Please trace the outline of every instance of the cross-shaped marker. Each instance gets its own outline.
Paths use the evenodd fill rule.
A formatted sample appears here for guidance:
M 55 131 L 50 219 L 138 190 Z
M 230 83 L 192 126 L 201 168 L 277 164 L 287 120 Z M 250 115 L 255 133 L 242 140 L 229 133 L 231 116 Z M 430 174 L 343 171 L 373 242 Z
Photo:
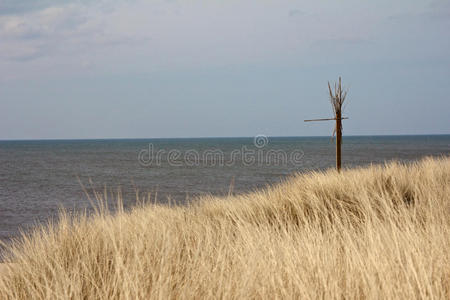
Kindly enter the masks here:
M 342 91 L 341 79 L 339 76 L 339 81 L 338 85 L 334 84 L 334 93 L 331 88 L 330 83 L 328 83 L 329 92 L 330 96 L 330 100 L 332 104 L 333 110 L 335 114 L 335 118 L 314 119 L 310 120 L 303 120 L 306 122 L 323 121 L 336 120 L 336 128 L 334 129 L 333 136 L 336 132 L 336 168 L 339 173 L 341 169 L 341 155 L 342 133 L 342 120 L 349 119 L 346 117 L 342 117 L 342 111 L 343 107 L 342 107 L 348 91 Z

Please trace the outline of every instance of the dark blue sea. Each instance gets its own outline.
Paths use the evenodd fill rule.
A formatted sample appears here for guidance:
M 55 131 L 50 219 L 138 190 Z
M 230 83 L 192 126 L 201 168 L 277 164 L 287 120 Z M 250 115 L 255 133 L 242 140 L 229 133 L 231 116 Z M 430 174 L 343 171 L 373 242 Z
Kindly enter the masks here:
M 278 182 L 293 173 L 332 168 L 335 163 L 335 144 L 329 137 L 271 137 L 259 136 L 255 138 L 134 139 L 112 140 L 46 140 L 24 141 L 0 141 L 0 240 L 6 240 L 17 235 L 20 228 L 25 231 L 31 225 L 56 215 L 61 207 L 77 211 L 91 208 L 82 186 L 84 185 L 88 193 L 106 188 L 122 191 L 125 207 L 130 207 L 136 203 L 136 189 L 142 194 L 150 193 L 152 202 L 183 204 L 203 194 L 227 195 L 232 187 L 232 193 L 242 193 Z M 343 148 L 343 167 L 351 167 L 383 163 L 390 160 L 413 161 L 426 156 L 450 156 L 450 135 L 424 136 L 359 136 L 344 137 Z

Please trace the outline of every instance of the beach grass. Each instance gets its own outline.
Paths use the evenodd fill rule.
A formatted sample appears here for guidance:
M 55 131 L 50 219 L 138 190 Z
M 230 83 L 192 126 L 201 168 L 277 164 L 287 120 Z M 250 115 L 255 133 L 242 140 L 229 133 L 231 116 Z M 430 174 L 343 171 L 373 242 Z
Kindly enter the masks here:
M 61 214 L 59 221 L 40 227 L 12 243 L 3 254 L 5 262 L 10 263 L 8 270 L 0 275 L 0 299 L 187 299 L 218 298 L 241 299 L 344 299 L 450 299 L 450 158 L 426 158 L 411 164 L 392 163 L 342 171 L 340 174 L 333 170 L 295 175 L 280 184 L 247 194 L 218 197 L 203 197 L 187 206 L 167 206 L 151 204 L 141 204 L 128 211 L 120 209 L 112 214 L 104 206 L 104 194 L 97 194 L 99 208 L 94 216 Z

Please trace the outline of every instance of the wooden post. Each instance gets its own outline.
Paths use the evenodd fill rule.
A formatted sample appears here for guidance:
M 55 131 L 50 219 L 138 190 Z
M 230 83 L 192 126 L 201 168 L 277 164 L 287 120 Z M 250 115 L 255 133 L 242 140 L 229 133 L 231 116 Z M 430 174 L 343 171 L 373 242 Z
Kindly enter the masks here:
M 334 132 L 336 133 L 336 168 L 338 172 L 340 172 L 342 163 L 341 158 L 342 133 L 342 120 L 349 118 L 342 117 L 343 104 L 347 95 L 347 91 L 342 90 L 341 78 L 339 76 L 339 81 L 338 85 L 334 84 L 334 89 L 333 91 L 329 82 L 328 84 L 329 94 L 334 113 L 335 113 L 335 117 L 330 119 L 321 119 L 305 120 L 305 122 L 336 120 L 336 127 Z
M 338 172 L 340 172 L 341 168 L 341 154 L 342 134 L 342 124 L 341 113 L 337 113 L 339 114 L 336 114 L 336 167 Z

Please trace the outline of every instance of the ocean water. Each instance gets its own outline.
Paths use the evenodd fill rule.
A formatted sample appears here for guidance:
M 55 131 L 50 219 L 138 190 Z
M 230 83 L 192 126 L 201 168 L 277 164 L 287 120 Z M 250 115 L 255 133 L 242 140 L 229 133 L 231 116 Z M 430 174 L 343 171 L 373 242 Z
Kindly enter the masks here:
M 232 185 L 232 193 L 242 193 L 278 182 L 290 174 L 333 167 L 335 163 L 335 146 L 329 137 L 269 137 L 259 136 L 255 138 L 154 139 L 124 140 L 56 140 L 34 141 L 0 141 L 0 239 L 5 241 L 34 224 L 56 215 L 60 207 L 76 210 L 92 209 L 82 186 L 89 192 L 107 187 L 122 190 L 125 208 L 136 204 L 136 190 L 144 194 L 150 193 L 152 201 L 182 204 L 202 194 L 227 195 Z M 343 137 L 343 167 L 360 166 L 392 160 L 413 161 L 426 156 L 450 156 L 450 135 L 429 136 L 385 136 Z

